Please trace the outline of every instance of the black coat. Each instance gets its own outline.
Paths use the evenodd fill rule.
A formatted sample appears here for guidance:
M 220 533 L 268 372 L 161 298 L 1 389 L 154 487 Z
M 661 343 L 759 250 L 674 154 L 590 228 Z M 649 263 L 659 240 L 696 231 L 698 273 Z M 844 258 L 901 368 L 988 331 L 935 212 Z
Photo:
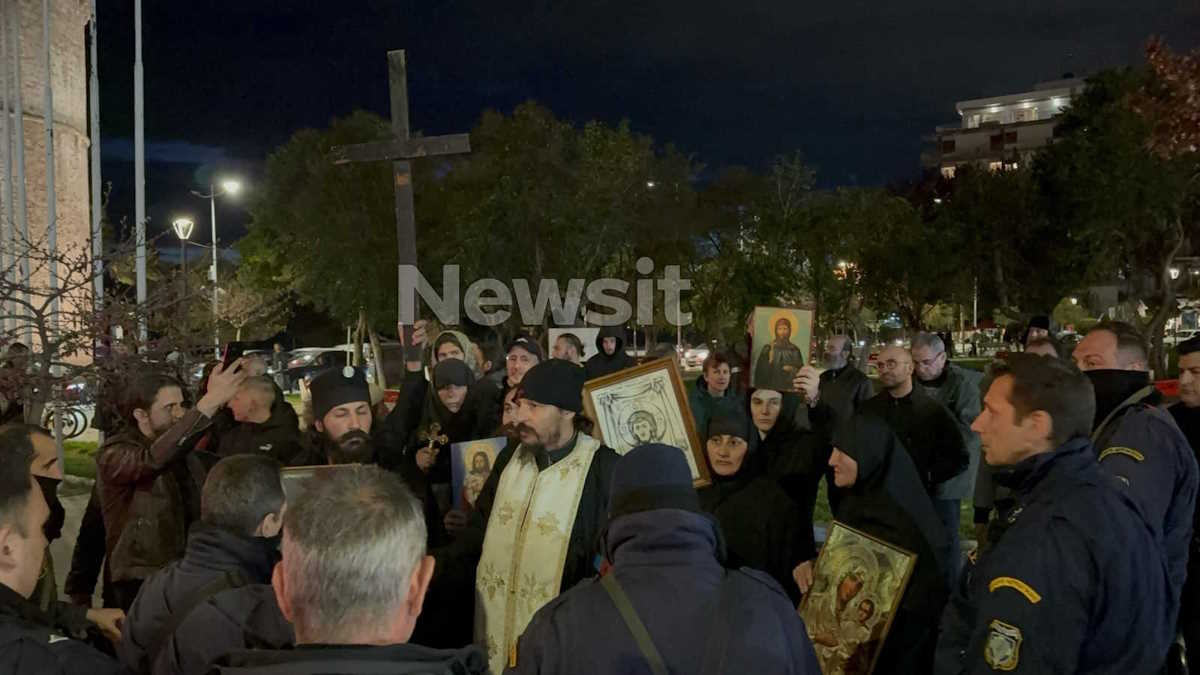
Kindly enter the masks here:
M 36 605 L 0 583 L 0 673 L 19 675 L 31 674 L 44 675 L 116 675 L 120 668 L 118 663 L 84 643 L 56 633 L 51 623 Z
M 236 422 L 226 408 L 214 421 L 214 427 L 210 434 L 210 438 L 204 449 L 220 457 L 224 457 L 236 454 L 268 454 L 285 465 L 298 466 L 305 456 L 305 440 L 299 426 L 298 417 L 292 405 L 285 400 L 279 398 L 272 407 L 270 418 L 264 423 Z
M 384 421 L 388 442 L 399 444 L 388 449 L 387 457 L 381 461 L 387 468 L 397 469 L 406 464 L 415 468 L 417 450 L 429 444 L 429 433 L 435 423 L 439 428 L 437 436 L 445 436 L 447 440 L 433 443 L 440 450 L 428 474 L 421 473 L 425 482 L 431 485 L 451 483 L 451 459 L 450 444 L 492 437 L 500 424 L 500 404 L 496 396 L 496 387 L 489 381 L 472 382 L 462 408 L 456 413 L 450 412 L 441 402 L 433 388 L 421 373 L 410 373 L 402 386 L 400 401 Z M 398 448 L 402 454 L 399 458 L 393 455 Z
M 77 539 L 72 553 L 71 564 L 64 585 L 64 592 L 68 597 L 83 596 L 90 599 L 94 594 L 96 585 L 104 568 L 105 550 L 105 528 L 101 510 L 101 502 L 98 482 L 94 482 L 92 490 L 81 521 Z M 102 589 L 102 598 L 104 607 L 116 607 L 106 572 Z
M 716 518 L 724 536 L 727 549 L 726 565 L 732 569 L 745 567 L 760 570 L 771 575 L 787 593 L 793 603 L 799 602 L 800 594 L 792 575 L 793 569 L 800 563 L 813 557 L 811 520 L 803 520 L 799 506 L 786 495 L 774 480 L 764 475 L 723 479 L 713 474 L 714 484 L 698 491 L 702 508 Z
M 625 353 L 624 328 L 611 326 L 602 328 L 598 332 L 595 341 L 597 352 L 584 363 L 585 376 L 587 380 L 595 379 L 636 365 L 635 360 Z M 603 340 L 607 337 L 616 338 L 616 348 L 610 356 L 603 351 Z
M 269 583 L 278 554 L 274 543 L 268 540 L 240 535 L 224 529 L 200 523 L 193 527 L 189 535 L 184 557 L 148 578 L 143 584 L 122 628 L 122 639 L 117 649 L 123 665 L 136 672 L 146 672 L 156 664 L 173 662 L 171 645 L 163 635 L 164 628 L 177 619 L 177 612 L 186 610 L 188 596 L 228 572 L 241 574 L 242 585 Z
M 885 422 L 869 414 L 860 414 L 839 425 L 834 441 L 835 446 L 858 462 L 858 475 L 855 484 L 842 489 L 834 514 L 837 521 L 917 555 L 916 564 L 895 616 L 894 625 L 904 630 L 888 634 L 878 664 L 896 673 L 927 672 L 932 661 L 936 622 L 949 596 L 940 562 L 948 558 L 948 538 L 911 460 Z
M 479 648 L 472 646 L 459 649 L 439 650 L 408 644 L 385 646 L 343 645 L 310 645 L 288 650 L 249 650 L 233 653 L 222 659 L 210 672 L 215 675 L 224 674 L 251 675 L 255 673 L 287 673 L 291 675 L 346 675 L 392 673 L 409 673 L 425 675 L 485 675 L 488 671 L 487 659 Z
M 819 394 L 820 400 L 831 408 L 838 420 L 850 419 L 863 403 L 873 396 L 873 387 L 871 381 L 862 371 L 851 365 L 848 365 L 839 370 L 828 369 L 821 373 Z
M 956 421 L 948 409 L 914 385 L 913 391 L 905 397 L 895 398 L 885 390 L 861 405 L 861 411 L 875 416 L 885 421 L 908 452 L 927 491 L 932 495 L 938 485 L 966 470 L 969 464 L 969 455 Z
M 154 671 L 154 675 L 200 675 L 209 671 L 211 665 L 224 655 L 244 649 L 284 649 L 294 646 L 295 638 L 292 626 L 283 616 L 278 607 L 273 587 L 269 585 L 249 585 L 220 592 L 196 608 L 178 628 Z
M 815 558 L 817 554 L 811 526 L 814 516 L 820 481 L 828 472 L 828 462 L 832 451 L 831 442 L 833 415 L 826 406 L 820 405 L 809 410 L 807 428 L 798 425 L 796 410 L 803 404 L 798 396 L 784 393 L 781 410 L 775 425 L 759 443 L 755 460 L 799 508 L 799 521 L 810 525 L 800 530 L 797 551 L 801 556 L 798 562 Z

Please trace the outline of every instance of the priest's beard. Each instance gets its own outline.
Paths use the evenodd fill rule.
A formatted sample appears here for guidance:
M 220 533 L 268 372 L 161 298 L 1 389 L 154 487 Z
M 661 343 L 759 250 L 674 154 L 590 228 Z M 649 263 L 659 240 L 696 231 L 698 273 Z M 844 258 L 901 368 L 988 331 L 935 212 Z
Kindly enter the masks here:
M 374 448 L 369 435 L 361 430 L 352 430 L 347 432 L 330 444 L 328 453 L 330 464 L 370 463 L 374 455 Z
M 560 449 L 570 441 L 573 430 L 569 430 L 566 434 L 560 433 L 560 429 L 556 427 L 544 435 L 528 424 L 522 423 L 516 425 L 517 438 L 521 441 L 521 447 L 535 455 L 543 451 Z M 531 436 L 533 441 L 527 442 L 523 439 Z

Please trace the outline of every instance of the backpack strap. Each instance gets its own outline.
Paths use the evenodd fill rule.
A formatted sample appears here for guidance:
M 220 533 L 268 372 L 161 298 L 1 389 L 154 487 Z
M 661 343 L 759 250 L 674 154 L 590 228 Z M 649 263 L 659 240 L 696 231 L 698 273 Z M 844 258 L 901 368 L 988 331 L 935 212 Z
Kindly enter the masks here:
M 660 653 L 654 644 L 644 624 L 641 620 L 629 599 L 615 578 L 612 572 L 601 577 L 601 584 L 618 610 L 627 627 L 633 636 L 638 647 L 654 675 L 668 675 L 668 671 Z
M 240 570 L 225 572 L 202 586 L 195 589 L 183 599 L 176 611 L 172 612 L 171 619 L 160 628 L 147 651 L 148 664 L 152 669 L 161 653 L 177 630 L 193 611 L 197 607 L 222 591 L 247 585 L 249 581 Z

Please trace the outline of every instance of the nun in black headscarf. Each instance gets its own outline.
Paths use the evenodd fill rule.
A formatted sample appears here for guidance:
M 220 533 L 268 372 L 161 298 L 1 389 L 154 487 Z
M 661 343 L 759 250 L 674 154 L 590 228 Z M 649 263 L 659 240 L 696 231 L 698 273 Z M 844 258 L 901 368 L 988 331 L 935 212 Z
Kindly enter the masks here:
M 748 567 L 768 573 L 779 582 L 794 602 L 798 602 L 800 593 L 791 571 L 800 563 L 815 557 L 811 522 L 804 521 L 799 507 L 766 472 L 757 449 L 758 435 L 745 413 L 739 409 L 721 407 L 716 410 L 709 422 L 706 435 L 706 456 L 713 485 L 699 490 L 702 509 L 715 517 L 720 524 L 727 546 L 727 565 L 732 568 Z
M 834 435 L 834 450 L 829 461 L 840 496 L 834 515 L 836 520 L 900 548 L 917 554 L 917 561 L 877 663 L 875 673 L 931 673 L 939 619 L 948 596 L 940 561 L 948 558 L 948 538 L 909 455 L 884 421 L 872 415 L 860 414 L 839 425 Z

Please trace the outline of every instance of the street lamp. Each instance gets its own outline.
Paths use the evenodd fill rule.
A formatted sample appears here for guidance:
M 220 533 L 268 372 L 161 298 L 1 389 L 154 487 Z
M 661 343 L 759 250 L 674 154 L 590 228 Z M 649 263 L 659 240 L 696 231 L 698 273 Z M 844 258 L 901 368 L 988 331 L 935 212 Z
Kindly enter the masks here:
M 181 309 L 181 326 L 182 324 L 182 319 L 186 318 L 187 288 L 187 268 L 186 245 L 194 229 L 194 221 L 189 218 L 183 217 L 173 219 L 172 226 L 179 240 L 179 246 L 182 275 L 182 291 L 180 303 Z
M 1172 280 L 1176 280 L 1180 277 L 1180 272 L 1179 268 L 1175 267 L 1170 267 L 1169 272 L 1170 277 Z
M 210 207 L 212 238 L 212 259 L 209 277 L 213 285 L 213 296 L 212 303 L 213 315 L 214 349 L 215 358 L 220 358 L 220 349 L 217 274 L 217 237 L 215 203 L 216 197 L 224 195 L 236 195 L 242 188 L 240 181 L 227 179 L 219 183 L 219 192 L 215 183 L 210 183 L 209 193 L 205 194 L 192 190 L 191 194 L 201 198 L 210 200 Z
M 1073 305 L 1077 305 L 1078 303 L 1078 298 L 1076 297 L 1070 297 L 1069 302 Z

